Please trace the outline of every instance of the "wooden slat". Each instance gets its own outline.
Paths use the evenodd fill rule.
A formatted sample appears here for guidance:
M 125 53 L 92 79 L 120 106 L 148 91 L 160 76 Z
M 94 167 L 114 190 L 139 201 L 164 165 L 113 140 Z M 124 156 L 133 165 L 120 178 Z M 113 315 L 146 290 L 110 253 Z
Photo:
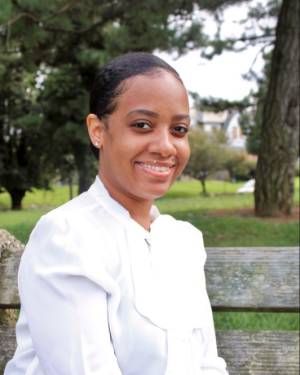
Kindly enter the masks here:
M 207 248 L 208 259 L 206 266 L 207 288 L 214 310 L 245 310 L 278 311 L 299 311 L 299 248 L 271 248 Z M 0 307 L 5 308 L 18 307 L 19 301 L 17 287 L 17 271 L 23 245 L 4 230 L 0 230 Z
M 272 332 L 268 331 L 254 332 L 228 331 L 218 331 L 217 336 L 219 355 L 223 357 L 227 363 L 228 369 L 230 375 L 281 375 L 285 374 L 294 375 L 299 375 L 299 335 L 297 331 L 289 332 Z M 0 373 L 3 373 L 4 367 L 8 360 L 12 358 L 15 348 L 15 336 L 13 328 L 0 326 Z
M 274 311 L 299 311 L 299 248 L 295 247 L 263 247 L 261 248 L 207 248 L 207 257 L 206 270 L 207 288 L 211 303 L 215 311 L 220 310 L 235 310 Z
M 217 338 L 219 355 L 224 358 L 227 364 L 229 375 L 299 375 L 299 332 L 295 331 L 287 332 L 282 331 L 280 332 L 267 331 L 253 332 L 231 331 L 218 331 Z
M 299 309 L 299 248 L 267 248 L 207 248 L 208 260 L 206 266 L 207 287 L 213 307 L 217 310 L 246 310 L 295 311 Z M 220 354 L 227 362 L 230 375 L 280 375 L 285 374 L 294 375 L 299 374 L 299 339 L 298 332 L 271 332 L 267 331 L 257 332 L 223 331 L 225 332 L 217 332 L 218 345 Z M 10 308 L 18 306 L 19 302 L 17 287 L 17 271 L 21 254 L 24 246 L 6 231 L 0 229 L 0 308 Z M 6 362 L 12 357 L 15 349 L 15 328 L 0 325 L 0 373 L 2 373 Z
M 3 326 L 0 325 L 0 374 L 3 374 L 5 365 L 6 365 L 7 361 L 11 359 L 14 353 L 16 347 L 15 332 L 15 328 L 11 327 Z
M 19 306 L 19 300 L 17 284 L 17 273 L 19 265 L 21 255 L 24 247 L 23 244 L 5 230 L 0 228 L 0 308 L 11 308 Z

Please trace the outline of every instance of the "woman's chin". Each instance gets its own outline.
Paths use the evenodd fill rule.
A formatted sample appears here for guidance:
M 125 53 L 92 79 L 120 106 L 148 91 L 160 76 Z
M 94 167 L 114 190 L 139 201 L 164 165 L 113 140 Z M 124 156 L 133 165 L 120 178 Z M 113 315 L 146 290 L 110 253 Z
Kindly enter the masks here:
M 154 186 L 150 188 L 144 188 L 143 193 L 144 199 L 153 201 L 154 200 L 161 198 L 168 192 L 172 184 L 171 183 L 168 183 L 164 184 L 160 184 L 156 186 Z

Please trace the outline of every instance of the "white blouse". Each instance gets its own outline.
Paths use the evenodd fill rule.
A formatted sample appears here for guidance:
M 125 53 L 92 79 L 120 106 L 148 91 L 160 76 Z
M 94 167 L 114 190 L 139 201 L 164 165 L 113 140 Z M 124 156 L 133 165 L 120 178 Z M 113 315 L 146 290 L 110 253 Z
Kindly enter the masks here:
M 22 258 L 19 271 L 19 289 L 22 308 L 17 325 L 17 349 L 13 358 L 7 365 L 4 375 L 207 375 L 227 375 L 225 361 L 218 357 L 211 309 L 205 288 L 204 266 L 206 255 L 204 250 L 201 232 L 187 222 L 178 221 L 168 215 L 156 215 L 149 232 L 132 219 L 127 211 L 111 197 L 97 177 L 95 182 L 88 191 L 42 217 L 33 231 Z

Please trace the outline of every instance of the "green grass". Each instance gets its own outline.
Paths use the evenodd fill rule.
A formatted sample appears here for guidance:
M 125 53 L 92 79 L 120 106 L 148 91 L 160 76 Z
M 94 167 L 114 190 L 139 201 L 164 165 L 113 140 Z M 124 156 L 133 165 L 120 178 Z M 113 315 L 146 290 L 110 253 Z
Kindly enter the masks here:
M 171 214 L 182 211 L 183 212 L 188 212 L 191 210 L 198 210 L 201 212 L 224 209 L 230 209 L 249 208 L 253 207 L 254 202 L 252 194 L 236 195 L 237 194 L 220 195 L 222 194 L 211 196 L 204 197 L 198 194 L 197 196 L 190 196 L 183 198 L 170 198 L 170 196 L 157 200 L 157 205 L 162 212 L 167 212 Z
M 252 194 L 235 195 L 236 189 L 243 184 L 215 181 L 207 181 L 207 188 L 209 195 L 204 197 L 200 193 L 201 189 L 199 181 L 178 181 L 163 199 L 159 199 L 156 203 L 162 213 L 168 213 L 180 219 L 189 221 L 202 230 L 206 246 L 297 246 L 299 242 L 299 222 L 281 222 L 264 220 L 249 216 L 235 215 L 234 210 L 246 208 L 253 208 L 254 203 Z M 5 193 L 0 193 L 0 227 L 8 230 L 24 243 L 27 242 L 30 232 L 41 215 L 53 208 L 69 200 L 68 188 L 60 186 L 48 191 L 35 190 L 31 193 L 27 193 L 23 203 L 24 210 L 16 212 L 9 211 L 9 196 Z M 299 314 L 294 313 L 215 312 L 214 317 L 217 330 L 239 329 L 244 330 L 299 330 Z M 295 184 L 295 205 L 299 203 L 299 177 Z M 214 210 L 228 210 L 228 214 L 221 217 L 213 215 Z
M 30 192 L 26 192 L 26 194 L 23 200 L 22 205 L 24 209 L 41 207 L 56 207 L 64 203 L 69 200 L 69 191 L 67 186 L 56 186 L 53 188 L 48 190 L 34 189 Z M 10 207 L 10 198 L 8 193 L 0 193 L 0 210 L 8 210 Z M 76 188 L 73 190 L 75 191 L 78 189 Z
M 69 199 L 69 191 L 67 186 L 56 186 L 49 190 L 45 190 L 35 189 L 31 192 L 27 192 L 22 202 L 23 210 L 19 211 L 13 211 L 9 210 L 10 204 L 10 199 L 8 193 L 0 193 L 0 228 L 4 228 L 17 237 L 21 242 L 26 243 L 33 228 L 36 223 L 41 216 L 50 210 L 68 201 Z M 77 187 L 73 190 L 76 191 Z
M 48 208 L 39 208 L 37 209 L 27 209 L 20 211 L 8 211 L 0 212 L 0 228 L 3 228 L 7 230 L 11 233 L 22 242 L 25 243 L 27 242 L 30 234 L 34 226 L 40 217 L 50 209 Z
M 175 183 L 165 197 L 168 198 L 175 198 L 179 197 L 181 198 L 198 196 L 201 191 L 201 187 L 200 183 L 196 180 L 189 180 L 187 181 L 179 181 Z M 209 196 L 213 196 L 215 194 L 223 194 L 221 195 L 231 194 L 235 193 L 238 188 L 244 184 L 242 182 L 236 183 L 227 182 L 227 181 L 208 180 L 206 184 Z
M 299 230 L 297 222 L 285 223 L 271 222 L 253 217 L 242 217 L 234 214 L 234 209 L 253 208 L 253 194 L 234 194 L 241 183 L 233 183 L 218 181 L 208 181 L 207 186 L 210 196 L 204 196 L 200 195 L 200 183 L 196 180 L 191 181 L 180 181 L 175 184 L 165 197 L 156 202 L 161 212 L 171 214 L 177 218 L 189 221 L 202 230 L 206 246 L 296 246 L 299 242 Z M 5 193 L 0 193 L 0 227 L 8 230 L 23 242 L 27 242 L 30 232 L 41 215 L 53 208 L 67 201 L 69 197 L 68 187 L 58 186 L 51 190 L 36 190 L 26 194 L 23 204 L 24 210 L 16 212 L 9 211 L 9 195 Z M 227 215 L 220 217 L 215 217 L 210 214 L 215 210 L 230 210 Z M 295 203 L 299 202 L 299 178 L 296 178 Z
M 213 312 L 215 326 L 217 330 L 235 330 L 252 331 L 271 330 L 294 331 L 298 331 L 300 327 L 299 322 L 299 313 L 272 313 L 240 312 Z
M 239 217 L 235 216 L 217 217 L 209 216 L 208 213 L 202 213 L 195 210 L 187 212 L 182 211 L 171 213 L 178 219 L 187 220 L 202 231 L 206 247 L 207 246 L 293 246 L 299 245 L 299 223 L 295 222 L 285 223 L 270 222 L 252 217 Z

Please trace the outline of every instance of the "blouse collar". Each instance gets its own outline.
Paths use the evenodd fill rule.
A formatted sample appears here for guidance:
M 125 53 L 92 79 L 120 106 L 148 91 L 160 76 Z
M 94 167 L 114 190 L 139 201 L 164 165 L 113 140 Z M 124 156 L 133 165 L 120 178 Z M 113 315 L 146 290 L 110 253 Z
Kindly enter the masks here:
M 113 198 L 111 196 L 104 185 L 99 176 L 97 175 L 94 182 L 89 189 L 89 192 L 96 198 L 98 202 L 100 201 L 102 206 L 113 216 L 127 225 L 129 221 L 136 229 L 141 231 L 144 236 L 150 233 L 133 219 L 130 215 L 129 211 L 117 201 Z M 160 214 L 158 209 L 154 204 L 150 210 L 151 220 L 151 224 L 153 224 Z

